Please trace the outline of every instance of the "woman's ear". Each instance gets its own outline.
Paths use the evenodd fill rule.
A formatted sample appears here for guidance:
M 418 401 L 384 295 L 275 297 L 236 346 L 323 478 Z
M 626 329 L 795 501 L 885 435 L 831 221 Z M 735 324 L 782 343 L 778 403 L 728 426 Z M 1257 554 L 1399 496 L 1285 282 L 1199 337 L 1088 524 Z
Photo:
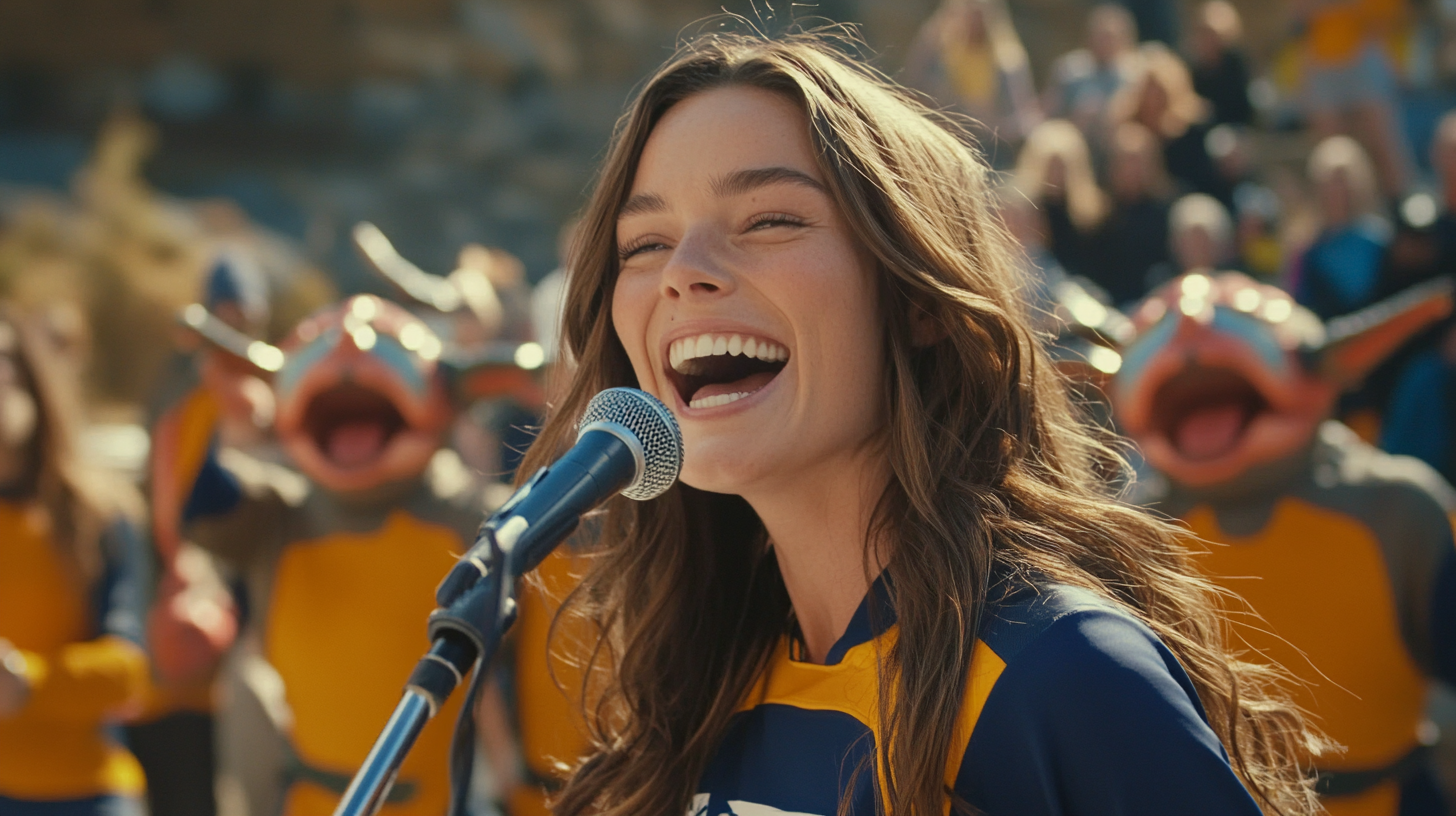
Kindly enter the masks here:
M 921 303 L 911 300 L 909 317 L 911 345 L 916 348 L 924 348 L 937 344 L 946 337 L 947 332 L 938 315 Z

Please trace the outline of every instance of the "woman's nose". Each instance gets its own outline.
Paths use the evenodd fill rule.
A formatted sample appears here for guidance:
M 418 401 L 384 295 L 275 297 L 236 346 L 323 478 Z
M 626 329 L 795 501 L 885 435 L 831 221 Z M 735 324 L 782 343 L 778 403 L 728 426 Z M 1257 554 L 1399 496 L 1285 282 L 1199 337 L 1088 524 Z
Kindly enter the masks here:
M 734 276 L 724 263 L 722 242 L 711 235 L 700 232 L 688 232 L 673 251 L 662 273 L 660 285 L 661 296 L 673 299 L 711 297 L 730 293 L 734 287 Z

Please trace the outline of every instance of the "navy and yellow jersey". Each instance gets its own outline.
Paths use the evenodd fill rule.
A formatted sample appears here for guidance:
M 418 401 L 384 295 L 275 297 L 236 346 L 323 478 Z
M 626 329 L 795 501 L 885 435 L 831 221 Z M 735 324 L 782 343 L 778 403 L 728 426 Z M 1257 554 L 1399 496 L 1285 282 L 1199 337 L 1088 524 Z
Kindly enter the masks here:
M 1132 816 L 1258 815 L 1259 810 L 1230 767 L 1226 752 L 1209 726 L 1192 684 L 1170 651 L 1134 616 L 1087 590 L 1050 584 L 1020 587 L 987 606 L 985 623 L 972 653 L 970 674 L 945 771 L 945 783 L 973 812 L 987 816 L 1050 816 L 1057 813 Z M 833 816 L 846 796 L 855 814 L 873 814 L 879 781 L 874 756 L 879 733 L 877 662 L 898 636 L 891 611 L 883 603 L 876 618 L 889 624 L 874 632 L 867 598 L 822 665 L 796 660 L 793 640 L 785 637 L 765 673 L 735 716 L 692 801 L 690 816 L 766 816 L 779 813 Z M 885 598 L 881 581 L 870 597 Z
M 423 478 L 354 500 L 316 488 L 295 472 L 226 449 L 208 459 L 188 504 L 189 532 L 196 542 L 234 564 L 247 584 L 253 631 L 249 638 L 280 677 L 289 712 L 286 814 L 330 814 L 398 700 L 406 677 L 429 645 L 425 623 L 434 606 L 434 589 L 472 540 L 483 510 L 467 474 L 442 464 Z M 457 694 L 425 729 L 401 770 L 385 814 L 438 816 L 448 807 L 448 747 L 461 696 Z
M 1324 803 L 1331 814 L 1393 815 L 1401 809 L 1401 785 L 1420 769 L 1407 760 L 1417 752 L 1429 677 L 1456 680 L 1456 556 L 1450 514 L 1456 507 L 1456 495 L 1435 472 L 1418 460 L 1386 454 L 1360 441 L 1349 429 L 1331 421 L 1322 426 L 1310 449 L 1246 475 L 1239 482 L 1197 492 L 1171 487 L 1155 505 L 1186 522 L 1194 534 L 1217 545 L 1197 557 L 1201 570 L 1244 599 L 1258 618 L 1232 608 L 1235 641 L 1292 672 L 1300 682 L 1292 689 L 1296 702 L 1313 715 L 1315 724 L 1347 751 L 1317 760 L 1329 779 L 1366 780 L 1353 789 L 1338 783 Z
M 35 801 L 85 800 L 100 796 L 138 796 L 145 790 L 144 777 L 136 759 L 111 736 L 111 726 L 141 705 L 148 688 L 148 665 L 142 648 L 146 549 L 132 525 L 116 520 L 101 534 L 101 574 L 91 587 L 82 586 L 77 569 L 53 544 L 48 516 L 35 502 L 0 499 L 0 635 L 19 648 L 31 694 L 17 714 L 0 720 L 0 799 Z

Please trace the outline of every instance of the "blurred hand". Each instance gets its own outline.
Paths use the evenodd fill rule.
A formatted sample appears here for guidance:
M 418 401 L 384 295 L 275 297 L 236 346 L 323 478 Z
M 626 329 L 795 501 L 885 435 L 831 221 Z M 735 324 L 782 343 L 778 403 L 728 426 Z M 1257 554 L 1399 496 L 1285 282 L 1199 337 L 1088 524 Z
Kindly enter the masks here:
M 18 712 L 27 701 L 30 689 L 27 679 L 20 673 L 21 655 L 9 640 L 0 638 L 0 718 L 7 718 Z

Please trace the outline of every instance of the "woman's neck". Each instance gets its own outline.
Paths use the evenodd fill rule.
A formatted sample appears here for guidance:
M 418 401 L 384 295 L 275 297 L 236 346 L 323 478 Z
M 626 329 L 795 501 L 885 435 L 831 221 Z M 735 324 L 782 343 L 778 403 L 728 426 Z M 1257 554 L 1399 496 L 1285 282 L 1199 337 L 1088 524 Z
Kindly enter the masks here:
M 822 664 L 834 643 L 841 637 L 872 583 L 883 567 L 885 553 L 874 547 L 866 564 L 866 545 L 871 516 L 888 480 L 886 464 L 879 451 L 859 451 L 848 458 L 820 464 L 811 473 L 797 474 L 791 483 L 747 498 L 766 527 L 810 660 Z

